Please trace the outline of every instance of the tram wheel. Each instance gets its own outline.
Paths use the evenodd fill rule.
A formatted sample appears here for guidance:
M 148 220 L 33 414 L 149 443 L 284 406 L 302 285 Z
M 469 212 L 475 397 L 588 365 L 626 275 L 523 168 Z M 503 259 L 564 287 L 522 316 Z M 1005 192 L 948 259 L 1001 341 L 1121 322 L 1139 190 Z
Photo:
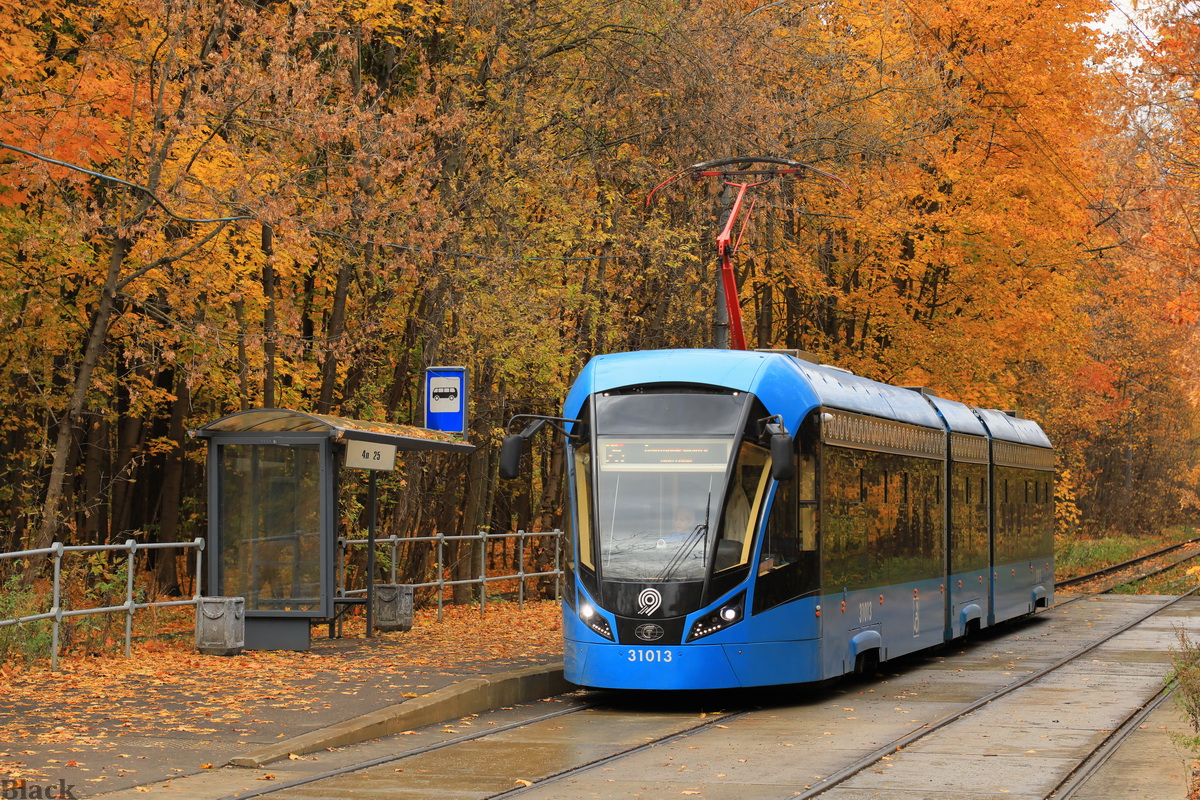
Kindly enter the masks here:
M 879 666 L 879 653 L 878 649 L 871 649 L 858 654 L 855 661 L 854 674 L 859 676 L 870 677 L 874 676 L 878 670 Z

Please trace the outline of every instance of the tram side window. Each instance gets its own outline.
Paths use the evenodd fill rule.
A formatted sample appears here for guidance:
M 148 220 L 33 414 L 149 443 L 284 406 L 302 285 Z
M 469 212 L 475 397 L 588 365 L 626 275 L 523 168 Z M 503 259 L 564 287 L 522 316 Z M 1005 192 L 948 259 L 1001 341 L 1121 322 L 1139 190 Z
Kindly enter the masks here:
M 813 553 L 814 574 L 816 569 L 816 552 L 818 548 L 818 473 L 819 470 L 818 433 L 814 426 L 806 426 L 801 441 L 797 476 L 799 508 L 800 550 Z M 817 576 L 814 575 L 812 589 L 817 589 Z
M 962 474 L 961 480 L 956 477 L 953 482 L 954 494 L 952 499 L 951 556 L 952 561 L 951 568 L 952 573 L 986 569 L 988 562 L 988 522 L 986 512 L 986 465 L 956 462 L 953 468 L 956 473 Z
M 720 539 L 718 543 L 713 571 L 720 571 L 731 567 L 744 565 L 749 561 L 754 529 L 769 481 L 770 454 L 763 448 L 744 442 L 737 457 L 726 503 Z
M 862 452 L 824 444 L 823 448 L 822 471 L 821 478 L 825 503 L 820 518 L 826 591 L 838 591 L 870 585 L 870 551 L 867 544 L 868 512 L 865 471 L 866 459 Z
M 591 467 L 590 446 L 585 444 L 576 448 L 574 455 L 574 468 L 576 485 L 577 501 L 578 528 L 575 532 L 579 545 L 579 558 L 582 565 L 594 571 L 593 541 L 591 531 L 591 488 L 590 471 Z
M 1039 475 L 1032 470 L 1009 467 L 1002 467 L 1005 475 L 1001 482 L 1000 507 L 997 517 L 996 558 L 998 564 L 1015 563 L 1044 556 L 1047 546 L 1047 530 L 1052 541 L 1052 518 L 1044 504 L 1048 497 L 1040 498 L 1042 502 L 1035 502 L 1035 493 Z M 1009 494 L 1008 487 L 1011 481 L 1013 491 Z
M 835 591 L 910 581 L 938 575 L 943 563 L 942 522 L 942 499 L 937 491 L 942 462 L 933 459 L 824 445 L 823 491 L 828 498 L 821 517 L 826 591 Z M 866 474 L 867 503 L 859 502 L 859 487 L 848 488 L 846 477 Z M 899 472 L 899 484 L 888 491 L 885 476 Z M 903 476 L 908 473 L 908 502 L 903 504 Z
M 777 484 L 765 530 L 754 597 L 753 613 L 759 613 L 819 589 L 819 569 L 816 548 L 815 503 L 798 501 L 797 494 L 803 495 L 803 476 L 798 474 L 799 481 L 784 481 Z M 804 468 L 802 459 L 800 469 Z

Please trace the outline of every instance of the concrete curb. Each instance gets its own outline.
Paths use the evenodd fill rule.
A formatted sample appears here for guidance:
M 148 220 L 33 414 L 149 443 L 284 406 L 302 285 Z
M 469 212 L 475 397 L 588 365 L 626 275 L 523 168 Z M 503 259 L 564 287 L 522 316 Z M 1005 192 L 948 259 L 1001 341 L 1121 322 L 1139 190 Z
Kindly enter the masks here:
M 424 696 L 386 707 L 370 713 L 263 747 L 232 759 L 228 763 L 234 766 L 256 768 L 287 758 L 291 754 L 301 755 L 321 750 L 349 745 L 402 732 L 499 707 L 532 701 L 572 691 L 578 688 L 564 679 L 562 662 L 464 680 Z

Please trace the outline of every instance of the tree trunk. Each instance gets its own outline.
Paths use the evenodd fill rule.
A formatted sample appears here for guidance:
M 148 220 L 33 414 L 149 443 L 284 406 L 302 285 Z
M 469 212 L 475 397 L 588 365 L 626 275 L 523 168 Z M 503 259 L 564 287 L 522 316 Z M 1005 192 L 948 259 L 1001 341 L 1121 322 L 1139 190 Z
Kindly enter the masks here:
M 175 398 L 169 424 L 168 437 L 174 446 L 171 452 L 166 454 L 162 481 L 160 527 L 160 541 L 165 542 L 179 541 L 180 507 L 185 460 L 184 455 L 184 419 L 191 400 L 185 377 L 181 375 L 176 380 Z M 177 569 L 177 548 L 162 551 L 156 570 L 156 580 L 161 592 L 171 596 L 178 596 L 180 592 Z
M 240 411 L 248 411 L 250 394 L 249 383 L 249 365 L 246 344 L 246 329 L 244 313 L 244 302 L 240 297 L 232 302 L 238 328 L 237 337 L 237 346 L 239 370 L 238 377 Z
M 262 279 L 265 303 L 264 330 L 264 351 L 266 358 L 264 384 L 263 407 L 275 409 L 276 357 L 275 329 L 276 325 L 275 290 L 275 277 L 271 257 L 273 253 L 272 238 L 272 229 L 264 224 L 262 231 L 262 249 L 265 256 Z
M 122 542 L 133 530 L 133 504 L 141 499 L 141 493 L 136 485 L 139 475 L 139 466 L 136 454 L 141 451 L 145 437 L 146 419 L 140 415 L 136 416 L 128 412 L 117 425 L 118 437 L 116 457 L 113 463 L 114 475 L 112 494 L 111 518 L 113 523 L 110 535 L 119 536 Z
M 131 247 L 131 241 L 123 236 L 114 240 L 105 283 L 75 378 L 73 391 L 66 410 L 56 431 L 54 454 L 41 517 L 41 524 L 31 549 L 47 548 L 59 533 L 64 485 L 74 431 L 84 409 L 92 375 L 103 353 L 114 310 L 121 267 Z M 23 580 L 27 586 L 32 583 L 45 558 L 30 559 Z
M 82 512 L 83 543 L 88 544 L 97 544 L 106 540 L 108 525 L 107 503 L 104 494 L 104 472 L 107 462 L 105 458 L 108 426 L 107 420 L 102 417 L 97 419 L 93 425 L 89 426 L 84 463 L 84 500 Z
M 483 485 L 488 468 L 488 453 L 481 449 L 468 455 L 467 477 L 461 529 L 461 535 L 472 535 L 478 533 L 482 500 L 485 489 Z M 455 580 L 478 579 L 483 557 L 483 548 L 479 542 L 463 541 L 464 549 L 460 549 L 455 572 Z M 477 585 L 462 584 L 455 586 L 454 601 L 460 604 L 470 602 L 479 590 Z
M 338 350 L 341 346 L 345 328 L 346 303 L 350 283 L 354 272 L 352 259 L 347 258 L 342 260 L 342 264 L 338 274 L 334 297 L 326 332 L 325 358 L 322 364 L 322 378 L 319 396 L 317 403 L 317 412 L 323 414 L 331 413 L 337 378 Z M 368 270 L 371 256 L 369 247 L 366 254 Z

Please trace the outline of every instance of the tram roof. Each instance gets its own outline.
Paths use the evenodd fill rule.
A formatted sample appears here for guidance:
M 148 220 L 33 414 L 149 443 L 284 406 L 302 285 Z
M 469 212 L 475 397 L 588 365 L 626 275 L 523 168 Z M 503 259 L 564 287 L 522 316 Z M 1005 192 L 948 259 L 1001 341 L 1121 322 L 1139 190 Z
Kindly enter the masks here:
M 211 438 L 222 434 L 245 433 L 323 433 L 335 440 L 352 440 L 394 445 L 400 450 L 429 450 L 451 452 L 473 452 L 475 445 L 462 441 L 447 433 L 403 424 L 360 420 L 281 409 L 252 409 L 225 416 L 190 432 L 195 437 Z
M 976 409 L 994 439 L 1039 447 L 1048 448 L 1052 447 L 1051 442 L 1038 424 L 1032 420 L 1021 418 L 1002 411 L 991 409 Z
M 577 412 L 585 394 L 636 384 L 663 383 L 704 383 L 755 392 L 762 396 L 779 392 L 798 400 L 794 390 L 777 385 L 797 372 L 812 393 L 811 401 L 825 407 L 889 419 L 919 426 L 979 436 L 991 435 L 994 439 L 1048 448 L 1052 445 L 1036 422 L 1012 416 L 1002 411 L 975 408 L 964 403 L 868 379 L 837 367 L 810 362 L 789 351 L 683 350 L 640 351 L 598 356 L 590 360 L 565 405 L 568 417 Z
M 952 432 L 981 436 L 987 436 L 987 431 L 970 406 L 960 402 L 925 394 L 927 401 L 934 405 L 946 421 Z
M 795 357 L 790 357 L 807 380 L 823 406 L 886 418 L 930 428 L 944 429 L 943 423 L 934 409 L 920 392 L 874 381 L 835 367 L 814 364 Z

